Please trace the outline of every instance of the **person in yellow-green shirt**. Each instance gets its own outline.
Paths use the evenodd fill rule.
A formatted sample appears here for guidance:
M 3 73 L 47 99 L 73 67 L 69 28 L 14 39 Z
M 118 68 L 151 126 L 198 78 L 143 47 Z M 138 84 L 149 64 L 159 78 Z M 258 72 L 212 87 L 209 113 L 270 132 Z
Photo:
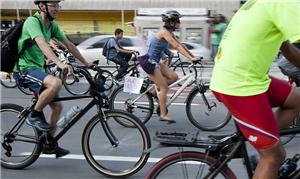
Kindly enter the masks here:
M 285 151 L 279 139 L 279 128 L 288 127 L 292 122 L 300 111 L 300 89 L 292 86 L 287 82 L 268 75 L 269 69 L 279 50 L 280 50 L 289 61 L 300 68 L 300 51 L 290 44 L 300 39 L 300 0 L 248 0 L 233 17 L 225 32 L 215 59 L 215 64 L 212 75 L 210 87 L 216 97 L 225 104 L 232 114 L 239 128 L 245 137 L 258 151 L 260 158 L 254 174 L 253 178 L 272 179 L 276 178 L 280 164 L 285 159 Z M 272 107 L 278 107 L 277 111 L 273 114 Z

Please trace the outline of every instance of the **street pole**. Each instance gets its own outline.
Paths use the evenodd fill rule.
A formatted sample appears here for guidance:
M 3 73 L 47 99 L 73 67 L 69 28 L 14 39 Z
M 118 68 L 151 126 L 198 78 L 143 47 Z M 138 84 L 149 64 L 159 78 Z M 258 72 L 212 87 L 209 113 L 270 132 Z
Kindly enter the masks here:
M 121 10 L 122 8 L 121 12 L 122 26 L 123 31 L 124 29 L 124 0 L 122 0 L 122 6 Z

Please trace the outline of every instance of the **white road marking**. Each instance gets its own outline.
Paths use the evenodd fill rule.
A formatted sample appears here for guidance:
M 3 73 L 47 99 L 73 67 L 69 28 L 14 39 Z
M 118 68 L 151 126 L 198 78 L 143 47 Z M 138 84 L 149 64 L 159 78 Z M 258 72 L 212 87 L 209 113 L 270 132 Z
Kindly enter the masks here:
M 97 155 L 93 157 L 95 158 L 93 159 L 97 160 L 112 161 L 129 162 L 135 162 L 139 160 L 139 158 L 137 157 L 133 157 L 115 156 L 99 156 Z M 69 154 L 60 158 L 67 159 L 82 160 L 86 160 L 84 156 L 85 155 L 73 154 Z M 54 154 L 50 155 L 42 154 L 38 157 L 43 158 L 55 158 L 55 156 Z M 162 159 L 160 158 L 150 158 L 149 157 L 148 162 L 153 163 L 155 163 Z M 30 155 L 30 153 L 21 153 L 20 156 Z

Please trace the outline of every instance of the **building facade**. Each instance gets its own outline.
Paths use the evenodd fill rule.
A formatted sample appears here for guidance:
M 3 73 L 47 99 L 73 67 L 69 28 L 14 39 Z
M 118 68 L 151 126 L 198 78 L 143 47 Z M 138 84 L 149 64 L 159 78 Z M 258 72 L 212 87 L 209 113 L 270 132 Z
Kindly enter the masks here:
M 63 31 L 67 34 L 81 35 L 94 33 L 97 34 L 112 34 L 115 28 L 119 27 L 124 29 L 126 35 L 134 35 L 136 31 L 131 22 L 133 22 L 139 8 L 204 8 L 208 10 L 213 14 L 223 14 L 230 19 L 235 9 L 236 11 L 240 5 L 240 0 L 65 0 L 61 2 L 62 8 L 57 20 L 58 23 Z M 23 19 L 33 14 L 39 9 L 34 5 L 33 0 L 1 0 L 1 30 L 8 28 L 18 20 Z

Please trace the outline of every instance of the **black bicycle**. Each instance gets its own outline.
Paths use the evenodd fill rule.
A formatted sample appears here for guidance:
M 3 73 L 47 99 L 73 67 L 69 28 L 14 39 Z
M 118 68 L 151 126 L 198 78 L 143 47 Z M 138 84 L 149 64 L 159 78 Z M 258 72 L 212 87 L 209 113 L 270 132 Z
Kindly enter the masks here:
M 238 129 L 237 132 L 230 135 L 220 136 L 210 136 L 207 138 L 201 138 L 199 133 L 157 132 L 154 140 L 158 141 L 163 145 L 168 146 L 179 147 L 182 151 L 170 155 L 165 157 L 155 164 L 147 173 L 145 179 L 151 179 L 170 178 L 176 171 L 176 178 L 203 178 L 207 179 L 214 178 L 236 179 L 237 178 L 232 170 L 228 167 L 228 163 L 235 158 L 243 158 L 244 163 L 249 178 L 252 178 L 255 167 L 249 158 L 246 146 L 246 140 Z M 298 161 L 300 158 L 300 154 L 296 154 L 292 159 L 287 159 L 280 168 L 279 173 L 279 179 L 300 179 L 300 169 L 296 170 Z M 300 127 L 298 127 L 283 129 L 280 132 L 282 136 L 294 134 L 300 134 Z M 206 152 L 188 151 L 183 151 L 182 147 L 194 147 L 204 149 Z
M 1 142 L 2 146 L 1 159 L 1 166 L 10 169 L 22 169 L 30 165 L 37 160 L 43 149 L 55 145 L 60 138 L 93 107 L 97 106 L 97 112 L 87 124 L 84 129 L 82 137 L 82 147 L 84 156 L 88 162 L 95 170 L 108 177 L 126 177 L 138 172 L 146 163 L 149 155 L 142 152 L 150 148 L 151 142 L 149 134 L 145 126 L 138 118 L 131 114 L 121 110 L 106 110 L 108 101 L 104 93 L 105 87 L 104 88 L 105 79 L 101 74 L 101 69 L 95 67 L 94 70 L 98 72 L 98 78 L 93 80 L 92 76 L 85 69 L 78 67 L 78 69 L 90 84 L 90 95 L 82 96 L 62 97 L 54 99 L 53 101 L 63 101 L 87 98 L 93 98 L 52 140 L 49 139 L 48 134 L 26 124 L 25 121 L 28 115 L 33 109 L 37 100 L 35 96 L 31 106 L 25 108 L 16 104 L 1 104 Z M 135 128 L 126 128 L 118 124 L 116 120 L 129 123 Z M 122 156 L 123 160 L 118 160 Z

